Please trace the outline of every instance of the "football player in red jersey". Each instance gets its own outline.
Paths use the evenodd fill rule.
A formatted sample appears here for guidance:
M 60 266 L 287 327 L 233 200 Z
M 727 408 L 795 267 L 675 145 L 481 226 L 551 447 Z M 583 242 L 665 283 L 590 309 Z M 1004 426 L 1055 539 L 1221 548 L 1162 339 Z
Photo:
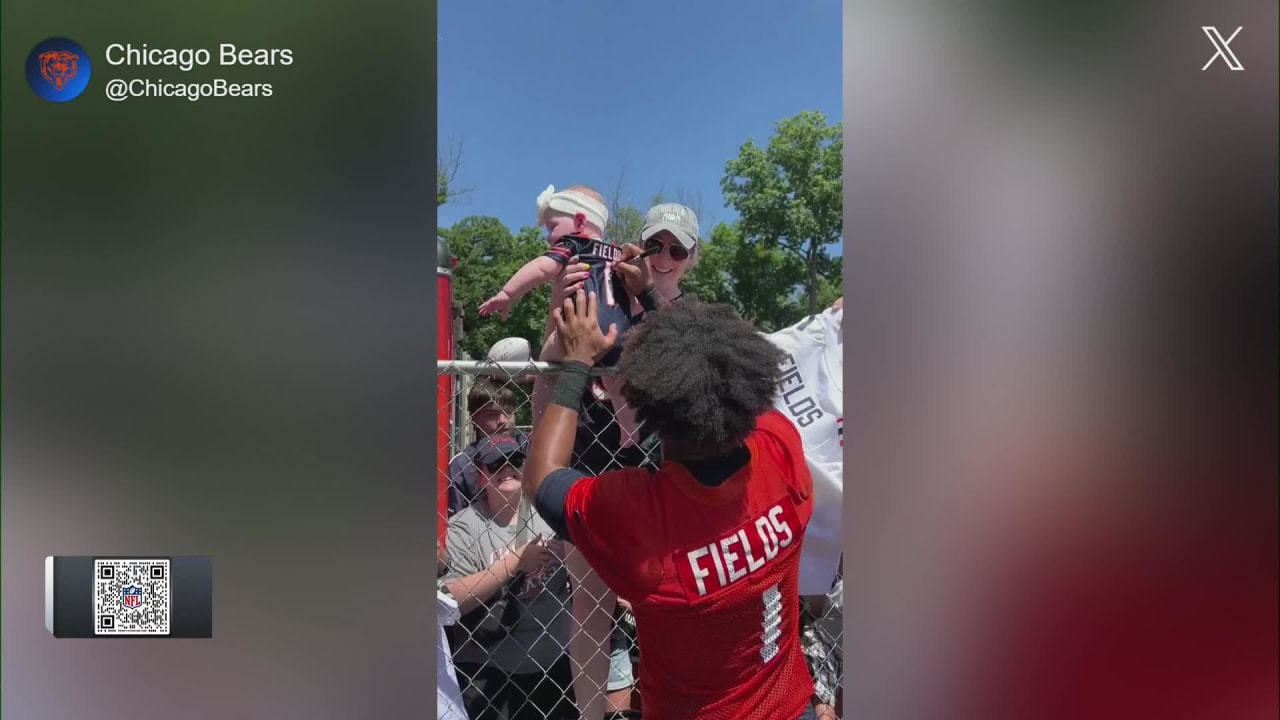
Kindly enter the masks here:
M 591 365 L 613 347 L 617 332 L 601 333 L 595 297 L 579 291 L 554 313 L 565 362 L 554 395 L 533 435 L 523 481 L 524 490 L 548 524 L 577 547 L 608 585 L 633 606 L 643 658 L 639 680 L 646 720 L 783 720 L 812 717 L 813 685 L 800 644 L 798 578 L 800 547 L 812 509 L 812 483 L 797 430 L 772 407 L 783 353 L 727 306 L 688 301 L 652 313 L 629 333 L 619 365 L 625 398 L 662 437 L 665 461 L 660 469 L 629 468 L 591 477 L 569 468 L 579 407 Z

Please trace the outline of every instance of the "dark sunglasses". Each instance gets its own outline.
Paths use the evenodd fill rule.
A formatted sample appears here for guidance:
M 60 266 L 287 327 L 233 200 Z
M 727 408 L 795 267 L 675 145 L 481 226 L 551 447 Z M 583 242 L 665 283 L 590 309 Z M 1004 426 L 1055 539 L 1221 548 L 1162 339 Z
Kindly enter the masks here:
M 677 243 L 665 243 L 661 240 L 657 238 L 650 238 L 644 245 L 645 251 L 654 250 L 658 253 L 665 249 L 673 260 L 678 262 L 686 260 L 690 257 L 690 251 Z

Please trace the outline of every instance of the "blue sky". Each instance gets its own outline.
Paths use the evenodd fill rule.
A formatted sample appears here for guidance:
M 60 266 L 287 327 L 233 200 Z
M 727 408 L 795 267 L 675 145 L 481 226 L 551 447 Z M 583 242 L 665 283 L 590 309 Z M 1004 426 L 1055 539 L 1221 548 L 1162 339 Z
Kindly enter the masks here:
M 703 233 L 714 223 L 734 220 L 719 189 L 724 167 L 748 138 L 765 143 L 777 121 L 804 110 L 820 110 L 833 122 L 841 118 L 841 0 L 483 0 L 445 0 L 439 4 L 438 143 L 442 150 L 461 140 L 462 164 L 455 184 L 472 189 L 468 197 L 439 209 L 438 222 L 445 227 L 468 215 L 494 215 L 514 231 L 534 223 L 536 195 L 548 185 L 590 184 L 607 193 L 622 175 L 629 200 L 643 209 L 655 193 L 701 195 Z

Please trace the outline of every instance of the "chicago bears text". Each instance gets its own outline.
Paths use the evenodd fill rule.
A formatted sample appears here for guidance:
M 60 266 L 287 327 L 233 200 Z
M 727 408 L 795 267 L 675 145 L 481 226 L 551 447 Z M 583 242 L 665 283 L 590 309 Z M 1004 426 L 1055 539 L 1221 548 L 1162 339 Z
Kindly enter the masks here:
M 205 66 L 212 63 L 216 54 L 205 48 L 156 48 L 143 44 L 139 45 L 115 43 L 107 46 L 105 53 L 106 63 L 115 66 L 161 66 L 174 67 L 184 72 L 189 71 L 198 66 Z M 221 43 L 216 52 L 218 64 L 222 66 L 288 66 L 294 62 L 292 50 L 283 48 L 241 48 L 229 43 Z

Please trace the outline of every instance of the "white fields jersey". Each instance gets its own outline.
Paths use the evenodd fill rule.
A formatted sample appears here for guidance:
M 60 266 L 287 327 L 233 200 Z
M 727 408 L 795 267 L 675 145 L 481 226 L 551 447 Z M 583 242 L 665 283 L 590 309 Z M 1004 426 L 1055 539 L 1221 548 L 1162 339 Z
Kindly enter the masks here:
M 457 603 L 450 595 L 437 590 L 437 629 L 438 633 L 437 694 L 437 720 L 469 720 L 464 707 L 459 684 L 445 633 L 444 626 L 455 624 L 459 618 L 459 609 Z
M 802 595 L 825 595 L 831 591 L 842 555 L 843 435 L 843 387 L 842 310 L 828 310 L 765 337 L 789 354 L 782 367 L 783 374 L 774 406 L 794 423 L 801 437 L 807 462 L 814 484 L 813 512 L 802 546 L 799 576 L 799 590 Z

